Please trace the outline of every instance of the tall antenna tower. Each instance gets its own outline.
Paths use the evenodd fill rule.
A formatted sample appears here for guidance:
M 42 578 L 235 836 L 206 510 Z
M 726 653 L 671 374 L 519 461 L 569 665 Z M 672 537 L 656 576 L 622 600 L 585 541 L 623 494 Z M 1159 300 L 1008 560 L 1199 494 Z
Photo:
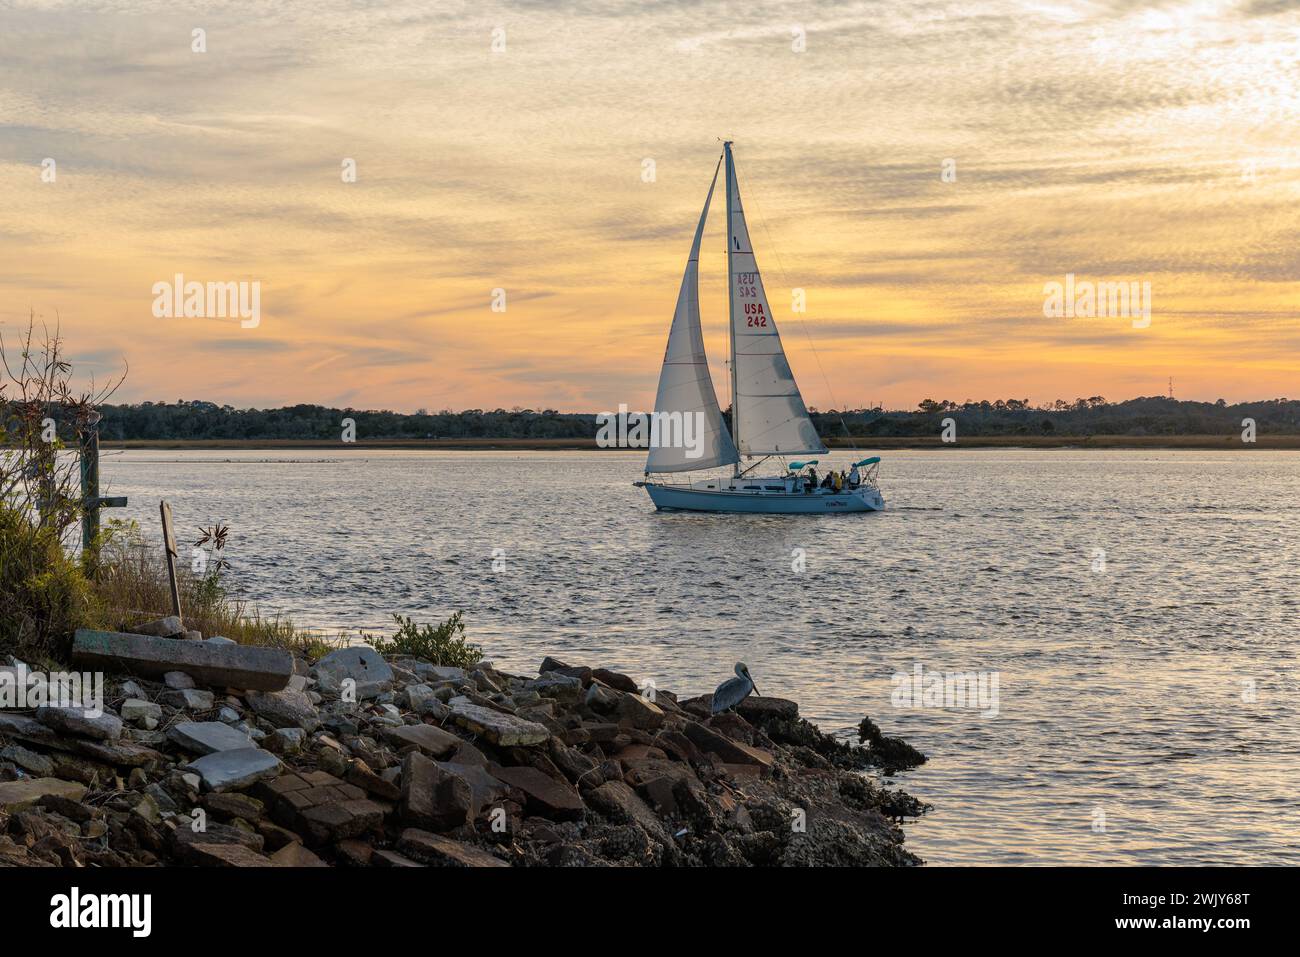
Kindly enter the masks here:
M 1172 377 L 1169 378 L 1168 395 L 1169 399 L 1173 400 L 1174 396 L 1173 385 L 1173 381 Z

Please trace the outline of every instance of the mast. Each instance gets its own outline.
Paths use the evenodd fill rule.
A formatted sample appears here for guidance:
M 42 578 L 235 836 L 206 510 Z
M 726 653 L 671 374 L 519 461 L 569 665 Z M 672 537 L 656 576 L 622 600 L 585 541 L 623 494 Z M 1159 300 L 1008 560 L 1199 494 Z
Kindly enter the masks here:
M 729 371 L 731 387 L 731 435 L 735 444 L 739 447 L 738 415 L 739 411 L 736 368 L 736 339 L 734 318 L 734 303 L 735 291 L 733 271 L 733 264 L 732 199 L 734 187 L 734 165 L 731 148 L 732 141 L 724 141 L 726 164 L 725 190 L 727 211 L 728 314 L 730 352 Z M 733 477 L 739 477 L 741 473 L 739 455 L 733 467 Z

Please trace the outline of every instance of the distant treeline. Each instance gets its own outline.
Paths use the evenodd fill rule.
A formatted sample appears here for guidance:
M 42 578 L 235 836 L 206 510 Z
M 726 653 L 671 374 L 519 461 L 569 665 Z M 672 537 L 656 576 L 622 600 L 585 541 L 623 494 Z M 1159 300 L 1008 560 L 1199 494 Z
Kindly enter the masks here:
M 865 409 L 811 412 L 822 437 L 853 436 L 930 436 L 940 431 L 944 417 L 955 419 L 963 435 L 1213 435 L 1241 431 L 1243 418 L 1254 419 L 1258 431 L 1279 434 L 1300 434 L 1300 400 L 1276 399 L 1234 404 L 1172 400 L 1166 397 L 1143 397 L 1112 404 L 1098 396 L 1035 406 L 1023 399 L 970 402 L 925 399 L 916 410 Z M 478 438 L 555 439 L 595 437 L 596 414 L 562 413 L 554 410 L 506 409 L 403 413 L 299 405 L 276 409 L 237 409 L 207 401 L 177 401 L 102 406 L 101 436 L 108 440 L 291 440 L 338 439 L 346 417 L 354 420 L 359 439 L 474 439 Z

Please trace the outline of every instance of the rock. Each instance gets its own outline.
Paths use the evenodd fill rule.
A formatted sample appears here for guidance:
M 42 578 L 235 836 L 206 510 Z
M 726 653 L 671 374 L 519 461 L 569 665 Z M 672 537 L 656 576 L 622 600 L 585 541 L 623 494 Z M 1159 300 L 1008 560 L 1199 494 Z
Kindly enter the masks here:
M 271 855 L 271 862 L 274 866 L 283 867 L 329 867 L 326 863 L 317 855 L 299 843 L 295 842 L 286 845 Z
M 671 844 L 672 840 L 667 828 L 647 803 L 622 781 L 609 781 L 587 794 L 588 803 L 616 823 L 636 823 L 654 838 L 664 844 Z
M 401 790 L 398 785 L 376 774 L 361 760 L 355 758 L 349 761 L 343 777 L 349 783 L 361 789 L 371 795 L 386 801 L 398 801 L 401 797 Z
M 555 699 L 570 704 L 575 703 L 582 698 L 583 682 L 577 677 L 569 676 L 555 672 L 543 673 L 539 678 L 527 682 L 526 687 L 543 697 Z
M 114 741 L 122 735 L 123 725 L 121 719 L 110 712 L 104 711 L 98 714 L 92 709 L 73 707 L 41 707 L 36 709 L 34 717 L 39 722 L 58 731 L 104 741 Z
M 402 831 L 397 845 L 400 851 L 410 858 L 425 863 L 440 866 L 471 867 L 509 867 L 507 863 L 487 852 L 460 842 L 415 828 L 407 828 Z
M 508 789 L 504 783 L 489 773 L 485 765 L 463 764 L 448 762 L 438 762 L 439 768 L 446 773 L 452 774 L 462 779 L 470 786 L 471 802 L 469 813 L 470 820 L 476 819 L 484 807 L 495 803 L 507 797 Z
M 384 736 L 398 749 L 414 745 L 423 753 L 431 757 L 440 758 L 447 756 L 462 742 L 460 738 L 433 725 L 419 724 L 387 729 Z
M 372 867 L 425 867 L 421 864 L 398 852 L 386 849 L 374 850 L 369 861 Z
M 354 646 L 330 652 L 316 663 L 311 673 L 317 681 L 321 692 L 328 695 L 341 695 L 345 681 L 351 679 L 355 684 L 355 694 L 358 701 L 376 697 L 392 688 L 394 677 L 392 669 L 372 647 Z
M 29 773 L 38 777 L 49 777 L 54 773 L 55 763 L 51 758 L 18 745 L 14 744 L 0 750 L 0 760 L 9 760 Z
M 258 748 L 245 748 L 215 752 L 191 762 L 187 770 L 199 775 L 206 789 L 212 791 L 240 790 L 263 780 L 277 776 L 280 769 L 280 762 L 273 754 Z
M 613 713 L 620 723 L 642 730 L 656 730 L 663 725 L 665 718 L 664 712 L 654 703 L 639 694 L 622 693 L 617 700 Z
M 309 733 L 315 731 L 320 725 L 319 713 L 305 693 L 286 690 L 278 692 L 249 692 L 246 698 L 254 712 L 277 727 L 298 727 Z
M 151 824 L 158 824 L 161 820 L 160 808 L 158 803 L 150 794 L 142 794 L 132 808 L 132 812 L 142 819 Z
M 617 690 L 633 694 L 639 694 L 640 689 L 635 681 L 629 676 L 602 668 L 596 668 L 591 671 L 592 678 L 600 681 L 606 685 Z
M 465 824 L 473 811 L 473 795 L 470 785 L 461 777 L 443 770 L 438 764 L 416 751 L 407 754 L 402 766 L 402 779 L 400 811 L 402 820 L 435 830 L 448 830 Z
M 120 716 L 123 721 L 129 723 L 143 725 L 152 730 L 162 718 L 162 709 L 160 705 L 146 700 L 132 698 L 123 702 L 119 709 Z
M 85 794 L 86 788 L 80 784 L 49 777 L 41 777 L 9 782 L 0 783 L 0 810 L 13 814 L 39 802 L 47 796 L 56 796 L 80 802 Z
M 466 673 L 464 669 L 456 667 L 432 665 L 426 662 L 416 662 L 412 668 L 414 672 L 424 678 L 432 679 L 436 681 L 451 681 L 462 680 L 466 678 Z
M 375 852 L 369 844 L 363 841 L 352 839 L 348 839 L 339 842 L 334 847 L 341 863 L 349 866 L 362 867 L 369 867 Z
M 554 820 L 577 820 L 584 816 L 585 806 L 577 791 L 570 785 L 557 781 L 541 771 L 531 767 L 506 767 L 490 766 L 491 776 L 525 793 L 528 807 L 536 813 Z
M 249 736 L 225 724 L 214 722 L 183 722 L 175 725 L 167 732 L 170 739 L 185 750 L 199 754 L 210 754 L 215 752 L 242 749 L 254 749 L 255 745 Z
M 496 746 L 518 746 L 544 743 L 550 736 L 550 732 L 545 726 L 474 704 L 453 699 L 451 719 L 473 733 L 481 735 Z
M 167 688 L 174 690 L 183 690 L 196 688 L 196 684 L 193 678 L 189 675 L 183 672 L 175 671 L 171 671 L 163 674 L 163 682 Z
M 589 686 L 585 699 L 586 706 L 592 710 L 604 714 L 610 714 L 617 705 L 618 697 L 618 692 L 602 684 L 594 682 Z
M 238 643 L 233 640 L 224 636 L 217 635 L 209 637 L 206 641 L 212 644 L 218 644 L 233 645 Z
M 782 698 L 751 695 L 744 699 L 735 707 L 735 711 L 742 717 L 754 724 L 759 724 L 768 719 L 793 720 L 798 717 L 798 704 L 791 700 Z
M 398 700 L 404 702 L 407 709 L 417 714 L 422 715 L 431 710 L 443 710 L 443 704 L 437 697 L 432 687 L 426 684 L 413 684 L 406 687 L 401 693 Z
M 185 629 L 180 618 L 176 616 L 167 616 L 162 618 L 150 621 L 134 626 L 133 634 L 147 635 L 162 638 L 171 638 L 185 634 Z
M 161 702 L 166 705 L 178 709 L 199 712 L 213 710 L 215 699 L 214 694 L 208 690 L 188 689 L 165 691 L 161 697 Z
M 197 819 L 187 815 L 177 819 L 176 826 L 171 830 L 168 840 L 174 855 L 184 860 L 189 858 L 191 849 L 196 845 L 210 845 L 215 844 L 240 846 L 252 851 L 260 853 L 264 847 L 264 840 L 262 836 L 239 827 L 210 820 L 206 821 L 202 830 L 195 830 Z
M 228 818 L 238 818 L 248 821 L 256 821 L 264 814 L 265 806 L 263 802 L 246 794 L 236 792 L 214 793 L 204 795 L 203 802 L 204 807 L 216 814 Z
M 72 651 L 72 662 L 93 671 L 116 672 L 126 671 L 138 676 L 153 678 L 175 671 L 185 672 L 201 684 L 210 687 L 276 691 L 284 688 L 293 670 L 293 656 L 288 650 L 265 647 L 251 647 L 207 641 L 191 642 L 139 635 L 78 629 L 75 634 Z
M 764 768 L 770 768 L 773 763 L 772 753 L 730 739 L 697 722 L 687 721 L 685 728 L 686 737 L 704 752 L 715 755 L 725 763 L 739 765 L 754 765 Z
M 266 748 L 274 753 L 284 755 L 295 754 L 301 751 L 306 739 L 306 731 L 299 727 L 278 728 L 264 739 L 263 744 Z
M 238 844 L 197 843 L 189 845 L 189 860 L 199 866 L 228 867 L 271 867 L 272 861 L 263 855 Z
M 203 640 L 201 631 L 191 629 L 185 631 L 185 639 L 192 641 L 201 641 Z

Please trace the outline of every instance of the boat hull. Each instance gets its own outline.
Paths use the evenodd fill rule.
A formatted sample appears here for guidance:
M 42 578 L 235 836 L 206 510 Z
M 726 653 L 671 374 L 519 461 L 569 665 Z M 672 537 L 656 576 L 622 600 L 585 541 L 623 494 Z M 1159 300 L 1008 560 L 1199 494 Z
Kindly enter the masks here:
M 718 491 L 646 482 L 643 486 L 658 510 L 672 510 L 776 514 L 819 514 L 880 511 L 884 508 L 883 499 L 878 490 L 867 487 L 836 493 L 821 490 L 811 493 L 755 493 L 723 490 Z

